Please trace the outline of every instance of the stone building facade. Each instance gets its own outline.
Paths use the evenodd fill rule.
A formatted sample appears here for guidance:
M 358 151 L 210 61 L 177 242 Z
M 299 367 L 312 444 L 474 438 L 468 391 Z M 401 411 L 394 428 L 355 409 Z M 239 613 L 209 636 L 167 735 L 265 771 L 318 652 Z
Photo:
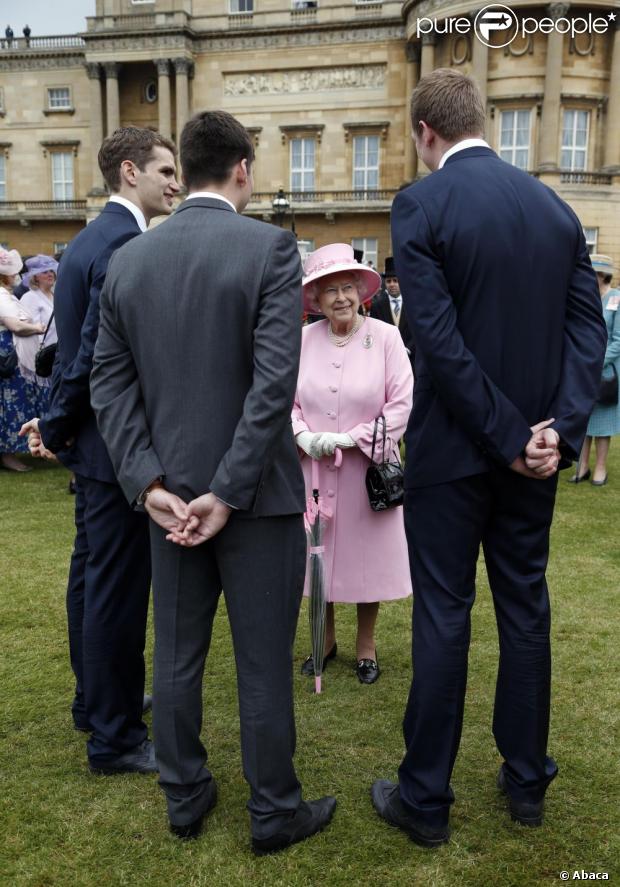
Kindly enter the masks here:
M 0 46 L 0 241 L 26 254 L 57 251 L 100 209 L 105 199 L 96 159 L 102 137 L 124 123 L 151 126 L 176 139 L 189 115 L 202 108 L 223 108 L 235 114 L 250 130 L 256 145 L 255 196 L 247 212 L 294 229 L 304 249 L 335 241 L 353 242 L 377 265 L 390 253 L 389 208 L 397 189 L 426 171 L 418 168 L 408 122 L 407 98 L 421 75 L 437 66 L 452 66 L 475 75 L 487 99 L 487 139 L 500 154 L 548 183 L 577 210 L 592 248 L 620 259 L 620 0 L 576 6 L 556 2 L 546 7 L 527 0 L 516 0 L 508 10 L 514 18 L 514 38 L 506 47 L 504 31 L 488 31 L 488 46 L 478 37 L 476 12 L 462 0 L 101 0 L 81 36 L 31 37 L 28 46 L 21 38 Z M 589 16 L 606 21 L 593 33 L 571 33 L 570 22 Z M 527 18 L 537 33 L 521 34 L 518 25 Z M 273 204 L 282 188 L 284 205 Z

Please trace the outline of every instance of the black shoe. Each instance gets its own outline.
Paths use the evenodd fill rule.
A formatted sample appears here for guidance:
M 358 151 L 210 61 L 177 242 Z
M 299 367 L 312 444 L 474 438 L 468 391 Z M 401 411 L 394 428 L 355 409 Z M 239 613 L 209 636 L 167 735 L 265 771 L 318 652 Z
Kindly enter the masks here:
M 497 779 L 497 786 L 500 791 L 507 796 L 509 804 L 509 810 L 512 820 L 525 826 L 534 827 L 541 827 L 543 820 L 544 801 L 532 802 L 517 801 L 511 797 L 507 789 L 504 768 L 504 764 L 500 768 Z
M 113 775 L 123 773 L 157 773 L 158 769 L 155 757 L 154 743 L 150 740 L 146 739 L 139 745 L 123 754 L 115 756 L 103 756 L 95 758 L 89 760 L 89 767 L 92 773 L 106 775 Z
M 252 850 L 254 854 L 260 856 L 278 852 L 323 830 L 329 823 L 333 817 L 336 806 L 336 798 L 327 796 L 318 800 L 307 802 L 302 801 L 299 807 L 288 823 L 281 828 L 278 832 L 267 838 L 252 838 Z
M 152 695 L 144 694 L 143 699 L 142 713 L 145 714 L 149 712 L 152 708 L 152 703 L 153 699 Z
M 76 495 L 76 483 L 74 477 L 69 480 L 68 486 L 68 490 L 69 494 L 74 495 Z
M 606 474 L 605 477 L 601 480 L 596 480 L 592 479 L 591 481 L 591 485 L 596 486 L 603 486 L 607 484 L 608 480 L 608 476 Z
M 311 654 L 304 662 L 301 667 L 301 673 L 305 676 L 314 676 L 314 662 Z M 323 662 L 323 671 L 325 670 L 327 663 L 335 658 L 337 653 L 337 643 L 335 643 L 327 655 L 325 655 Z
M 208 784 L 208 788 L 205 794 L 205 807 L 202 813 L 192 822 L 186 825 L 177 825 L 170 822 L 169 826 L 171 833 L 181 840 L 192 840 L 197 839 L 202 830 L 203 822 L 208 813 L 215 807 L 217 799 L 217 786 L 213 777 Z
M 390 824 L 399 828 L 406 832 L 412 841 L 423 847 L 434 848 L 449 841 L 450 833 L 448 827 L 442 828 L 432 828 L 406 810 L 400 797 L 398 784 L 385 780 L 376 780 L 371 787 L 371 794 L 373 806 L 379 815 Z
M 358 661 L 355 670 L 356 674 L 360 682 L 364 684 L 371 684 L 377 681 L 380 674 L 380 670 L 377 661 L 374 659 L 362 659 Z
M 577 484 L 581 482 L 586 481 L 590 478 L 591 472 L 589 468 L 582 476 L 577 473 L 569 479 L 569 483 Z

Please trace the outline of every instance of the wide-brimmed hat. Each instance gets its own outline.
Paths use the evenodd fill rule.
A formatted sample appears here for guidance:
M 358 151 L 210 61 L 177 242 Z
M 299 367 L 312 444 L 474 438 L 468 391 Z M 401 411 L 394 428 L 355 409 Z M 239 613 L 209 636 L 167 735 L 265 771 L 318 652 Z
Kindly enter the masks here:
M 613 260 L 608 256 L 600 254 L 591 254 L 590 258 L 592 266 L 595 272 L 607 275 L 613 275 L 616 269 L 614 267 Z
M 42 254 L 38 254 L 26 260 L 26 265 L 27 271 L 22 278 L 23 285 L 29 285 L 32 276 L 49 271 L 57 272 L 58 266 L 58 262 L 51 256 Z
M 381 285 L 381 276 L 374 270 L 355 261 L 353 248 L 349 244 L 335 243 L 320 248 L 309 255 L 304 264 L 304 276 L 302 281 L 304 306 L 305 311 L 315 314 L 322 313 L 317 300 L 318 290 L 318 281 L 330 275 L 345 272 L 355 274 L 358 282 L 358 294 L 361 302 L 371 298 L 377 291 Z
M 20 272 L 22 265 L 22 260 L 20 255 L 16 249 L 8 251 L 0 247 L 0 275 L 13 276 Z

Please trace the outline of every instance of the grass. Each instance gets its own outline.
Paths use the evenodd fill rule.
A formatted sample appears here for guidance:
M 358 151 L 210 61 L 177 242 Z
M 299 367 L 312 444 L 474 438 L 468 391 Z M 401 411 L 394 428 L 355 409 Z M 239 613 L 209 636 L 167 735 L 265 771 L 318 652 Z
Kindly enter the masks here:
M 302 613 L 296 646 L 297 769 L 307 798 L 334 792 L 339 803 L 333 825 L 324 833 L 277 856 L 257 859 L 250 855 L 246 787 L 241 773 L 234 664 L 224 606 L 219 609 L 205 681 L 205 733 L 220 791 L 219 802 L 200 841 L 186 845 L 168 835 L 163 797 L 154 778 L 131 775 L 116 778 L 94 777 L 87 772 L 84 736 L 72 730 L 69 707 L 73 688 L 67 650 L 64 604 L 66 573 L 72 541 L 72 498 L 66 493 L 67 475 L 62 469 L 39 464 L 27 475 L 0 474 L 0 886 L 48 887 L 147 885 L 154 887 L 251 884 L 257 887 L 432 885 L 542 885 L 558 883 L 560 870 L 608 872 L 612 883 L 619 875 L 617 736 L 618 669 L 617 614 L 620 579 L 620 446 L 612 446 L 608 487 L 570 486 L 562 476 L 553 534 L 549 578 L 553 603 L 554 684 L 550 748 L 561 770 L 548 795 L 545 827 L 532 831 L 511 823 L 493 784 L 499 763 L 490 729 L 497 651 L 493 611 L 482 565 L 475 613 L 464 733 L 453 781 L 457 799 L 452 815 L 453 841 L 438 851 L 424 851 L 377 818 L 369 801 L 369 786 L 376 777 L 393 778 L 402 753 L 401 720 L 410 678 L 410 601 L 396 602 L 381 608 L 377 639 L 384 673 L 377 684 L 364 688 L 354 676 L 354 607 L 337 610 L 339 657 L 326 671 L 324 696 L 313 697 L 310 681 L 299 676 L 299 664 L 309 648 L 305 609 Z

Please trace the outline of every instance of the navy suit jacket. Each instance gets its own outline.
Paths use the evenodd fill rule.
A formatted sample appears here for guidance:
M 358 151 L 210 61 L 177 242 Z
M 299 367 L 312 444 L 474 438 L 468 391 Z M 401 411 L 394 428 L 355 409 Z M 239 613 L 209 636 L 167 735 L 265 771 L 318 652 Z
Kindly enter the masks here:
M 53 374 L 50 410 L 39 424 L 43 442 L 67 467 L 83 476 L 104 482 L 117 482 L 106 447 L 99 433 L 90 403 L 89 381 L 99 323 L 99 298 L 111 256 L 115 250 L 140 233 L 140 229 L 132 213 L 120 204 L 107 203 L 100 215 L 78 234 L 64 253 L 58 271 L 54 303 L 56 327 L 58 334 L 58 348 Z M 68 449 L 66 445 L 71 439 L 74 443 Z
M 501 160 L 490 148 L 474 147 L 453 154 L 442 168 L 396 195 L 392 211 L 392 236 L 397 275 L 416 346 L 415 378 L 413 406 L 407 433 L 406 487 L 415 487 L 446 482 L 489 470 L 493 464 L 507 466 L 522 452 L 531 435 L 530 426 L 553 416 L 564 456 L 577 459 L 599 385 L 606 338 L 599 293 L 580 224 L 575 214 L 555 193 L 534 178 Z

